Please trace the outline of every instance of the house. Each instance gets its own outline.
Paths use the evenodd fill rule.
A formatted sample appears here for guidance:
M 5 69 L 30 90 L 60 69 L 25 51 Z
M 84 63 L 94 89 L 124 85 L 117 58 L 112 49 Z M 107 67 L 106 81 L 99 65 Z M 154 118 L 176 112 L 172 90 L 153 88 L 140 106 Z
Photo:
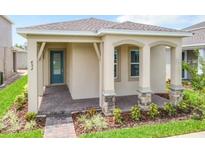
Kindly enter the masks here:
M 121 96 L 126 96 L 137 95 L 139 104 L 142 107 L 146 108 L 151 101 L 151 94 L 156 93 L 162 93 L 166 91 L 166 59 L 165 48 L 170 46 L 171 52 L 171 88 L 170 97 L 173 102 L 177 102 L 180 98 L 182 89 L 181 80 L 181 66 L 182 38 L 193 34 L 184 31 L 149 25 L 142 24 L 131 22 L 124 22 L 120 23 L 92 18 L 72 21 L 47 24 L 21 28 L 17 28 L 17 32 L 28 40 L 28 74 L 29 78 L 28 95 L 29 111 L 38 112 L 41 102 L 38 97 L 46 95 L 45 88 L 51 86 L 66 85 L 69 89 L 72 100 L 77 100 L 98 98 L 98 102 L 103 111 L 106 115 L 110 115 L 115 105 L 116 97 Z M 55 104 L 59 104 L 56 108 L 60 107 L 61 100 L 55 100 Z M 57 97 L 56 91 L 51 94 Z
M 200 64 L 200 57 L 199 59 L 195 52 L 196 50 L 196 48 L 199 52 L 199 56 L 203 58 L 205 58 L 205 22 L 202 22 L 191 26 L 184 29 L 185 31 L 193 33 L 193 36 L 187 37 L 183 39 L 183 45 L 182 60 L 198 67 L 198 72 L 199 74 L 202 73 L 201 67 Z M 183 70 L 182 73 L 182 77 L 185 79 L 189 79 L 191 78 L 189 74 L 186 70 Z
M 12 75 L 13 75 L 13 61 L 12 44 L 12 21 L 6 16 L 4 16 L 0 15 L 0 72 L 3 72 L 4 80 Z
M 13 64 L 14 68 L 15 73 L 17 70 L 26 69 L 27 69 L 27 53 L 26 49 L 17 47 L 13 47 L 12 52 L 13 50 L 13 56 L 14 62 L 13 60 L 14 66 Z

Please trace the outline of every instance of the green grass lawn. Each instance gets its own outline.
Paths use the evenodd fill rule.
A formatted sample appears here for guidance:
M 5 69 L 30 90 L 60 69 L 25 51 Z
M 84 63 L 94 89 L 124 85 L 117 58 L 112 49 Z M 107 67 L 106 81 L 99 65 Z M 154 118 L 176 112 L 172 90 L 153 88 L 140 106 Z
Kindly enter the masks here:
M 37 130 L 27 131 L 16 133 L 2 134 L 0 134 L 0 138 L 42 138 L 43 136 L 43 131 L 40 129 Z
M 94 133 L 81 135 L 80 137 L 85 138 L 151 138 L 166 137 L 184 134 L 201 131 L 205 131 L 205 120 L 201 120 L 203 121 L 188 119 L 190 120 L 177 121 L 173 121 L 161 124 L 143 125 L 138 127 L 130 128 L 118 129 L 109 131 L 101 132 Z
M 5 88 L 1 90 L 0 91 L 0 118 L 8 111 L 13 104 L 16 97 L 18 95 L 22 94 L 22 93 L 24 89 L 24 87 L 27 83 L 27 76 L 25 76 L 21 77 L 21 78 L 17 80 L 13 83 L 9 85 Z

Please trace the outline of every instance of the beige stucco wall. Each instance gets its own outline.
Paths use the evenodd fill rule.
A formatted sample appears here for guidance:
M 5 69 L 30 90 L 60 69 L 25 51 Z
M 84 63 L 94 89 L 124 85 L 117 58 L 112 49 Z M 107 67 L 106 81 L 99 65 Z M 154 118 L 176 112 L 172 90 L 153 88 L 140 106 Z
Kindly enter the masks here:
M 16 68 L 19 69 L 26 69 L 27 67 L 27 52 L 16 52 Z
M 120 79 L 119 81 L 115 81 L 115 92 L 117 96 L 130 95 L 135 95 L 136 93 L 137 88 L 139 84 L 139 81 L 137 80 L 130 81 L 129 78 L 129 49 L 129 45 L 123 45 L 121 46 L 120 47 L 120 69 L 119 67 L 120 73 Z
M 0 71 L 3 71 L 6 78 L 12 75 L 13 71 L 13 54 L 11 49 L 12 45 L 12 25 L 0 15 Z
M 156 93 L 165 92 L 166 86 L 166 55 L 165 46 L 157 46 L 152 48 L 151 49 L 151 58 L 150 67 L 151 71 L 150 75 L 151 85 L 151 90 Z
M 67 84 L 70 90 L 73 99 L 78 99 L 99 97 L 99 65 L 97 57 L 92 43 L 47 43 L 45 48 L 44 57 L 44 86 L 50 85 L 50 64 L 49 62 L 50 58 L 49 51 L 52 49 L 65 49 L 65 84 Z M 151 71 L 150 75 L 151 80 L 151 84 L 153 92 L 161 92 L 165 90 L 166 68 L 166 62 L 165 46 L 163 46 L 163 51 L 159 47 L 155 47 L 151 48 Z M 120 52 L 120 66 L 120 81 L 115 81 L 114 85 L 115 89 L 116 96 L 131 95 L 136 94 L 136 91 L 139 86 L 139 80 L 130 81 L 129 79 L 128 72 L 129 68 L 128 63 L 128 51 L 129 45 L 122 45 Z M 164 41 L 170 41 L 177 44 L 180 38 L 156 37 L 132 36 L 107 36 L 113 45 L 117 42 L 124 40 L 134 40 L 143 44 L 151 44 L 151 43 L 163 40 Z M 89 90 L 86 89 L 89 87 Z

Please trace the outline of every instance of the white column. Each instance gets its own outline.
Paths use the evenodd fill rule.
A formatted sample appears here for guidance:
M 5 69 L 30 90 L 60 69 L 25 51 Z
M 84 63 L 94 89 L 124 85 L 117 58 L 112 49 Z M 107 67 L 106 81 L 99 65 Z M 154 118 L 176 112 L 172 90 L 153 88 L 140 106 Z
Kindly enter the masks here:
M 37 83 L 38 85 L 37 65 L 37 42 L 35 40 L 29 39 L 28 42 L 28 111 L 31 112 L 37 112 L 38 108 L 38 88 Z
M 103 96 L 103 43 L 100 43 L 100 53 L 99 68 L 99 106 L 102 107 L 103 99 L 102 94 Z
M 144 46 L 144 47 L 140 49 L 140 68 L 139 87 L 137 91 L 138 93 L 138 99 L 139 97 L 138 103 L 142 108 L 146 109 L 150 103 L 151 101 L 151 96 L 150 79 L 150 47 L 147 45 Z
M 142 51 L 140 51 L 140 70 L 139 85 L 139 90 L 142 92 L 150 92 L 150 47 L 147 45 L 145 45 L 142 49 Z
M 109 94 L 107 95 L 111 94 L 111 95 L 115 94 L 114 85 L 114 48 L 112 44 L 108 41 L 105 41 L 104 44 L 103 62 L 103 80 L 104 78 L 103 85 L 103 93 L 105 94 Z
M 182 80 L 182 65 L 181 60 L 182 62 L 182 47 L 180 46 L 176 46 L 178 47 L 172 47 L 171 50 L 171 86 L 176 89 L 177 88 L 181 88 L 182 82 L 181 84 Z
M 180 46 L 176 46 L 178 47 L 172 47 L 171 50 L 171 85 L 170 96 L 170 100 L 171 100 L 174 105 L 175 103 L 175 105 L 181 101 L 183 97 L 182 94 L 183 87 L 182 86 L 182 55 L 182 47 Z
M 104 48 L 102 56 L 103 56 L 102 61 L 102 74 L 103 72 L 102 79 L 103 88 L 102 99 L 102 105 L 101 103 L 102 110 L 105 115 L 111 115 L 115 106 L 115 97 L 114 80 L 114 48 L 109 39 L 104 41 Z
M 38 65 L 37 64 L 38 68 L 37 71 L 38 69 L 38 95 L 41 96 L 43 95 L 43 57 L 42 57 L 37 61 Z
M 199 49 L 199 53 L 198 62 L 198 74 L 202 74 L 203 72 L 202 71 L 202 67 L 201 69 L 202 66 L 200 61 L 201 61 L 202 58 L 204 61 L 205 57 L 205 49 Z

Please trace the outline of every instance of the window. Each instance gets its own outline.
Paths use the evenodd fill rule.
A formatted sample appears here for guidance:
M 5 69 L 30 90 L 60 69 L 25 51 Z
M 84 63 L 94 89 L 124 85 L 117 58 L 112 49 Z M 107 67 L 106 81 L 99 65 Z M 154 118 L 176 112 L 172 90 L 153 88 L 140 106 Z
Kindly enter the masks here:
M 139 49 L 131 49 L 129 53 L 130 61 L 129 67 L 130 69 L 130 78 L 135 78 L 139 76 Z
M 119 49 L 115 49 L 114 54 L 114 77 L 115 79 L 119 79 L 119 60 L 120 58 Z

